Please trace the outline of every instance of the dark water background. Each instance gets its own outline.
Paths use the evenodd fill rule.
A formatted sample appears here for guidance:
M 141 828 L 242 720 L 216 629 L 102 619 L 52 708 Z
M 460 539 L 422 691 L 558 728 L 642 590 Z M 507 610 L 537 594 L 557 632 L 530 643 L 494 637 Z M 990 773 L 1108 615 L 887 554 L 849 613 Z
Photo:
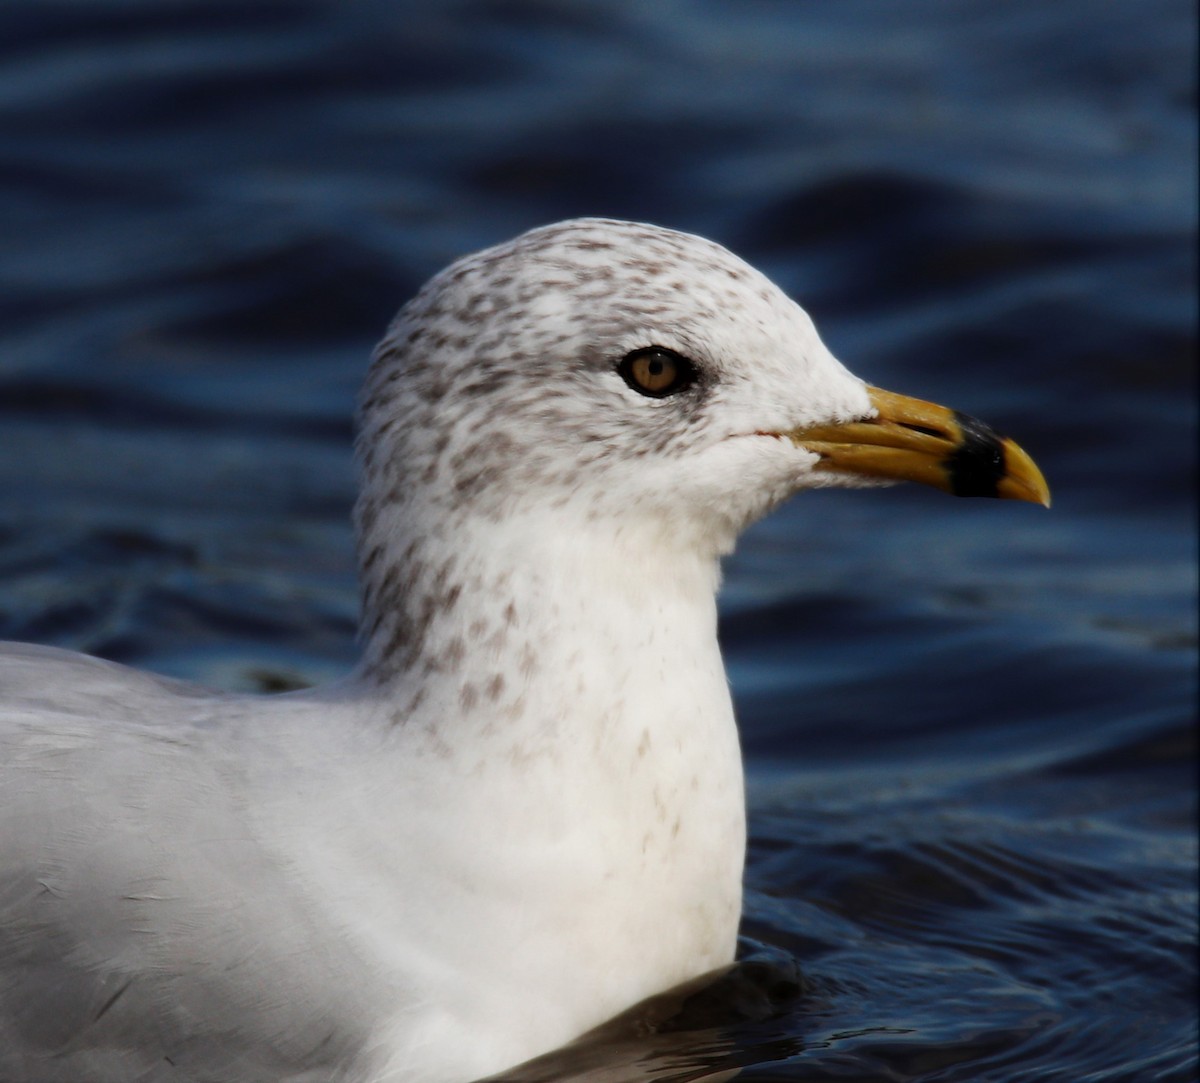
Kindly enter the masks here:
M 276 689 L 341 673 L 355 656 L 350 410 L 369 349 L 395 308 L 450 257 L 575 213 L 634 217 L 707 234 L 763 268 L 807 306 L 836 354 L 870 381 L 975 412 L 1018 437 L 1047 471 L 1055 509 L 950 499 L 922 490 L 805 495 L 750 532 L 728 566 L 722 629 L 748 755 L 752 808 L 745 953 L 770 962 L 773 1014 L 720 993 L 682 1031 L 602 1041 L 521 1078 L 684 1081 L 739 1064 L 745 1081 L 1188 1081 L 1196 1079 L 1194 250 L 1196 73 L 1191 5 L 1181 0 L 718 2 L 324 2 L 26 2 L 0 6 L 0 636 L 54 643 L 227 687 Z M 798 998 L 779 977 L 794 956 L 805 975 Z

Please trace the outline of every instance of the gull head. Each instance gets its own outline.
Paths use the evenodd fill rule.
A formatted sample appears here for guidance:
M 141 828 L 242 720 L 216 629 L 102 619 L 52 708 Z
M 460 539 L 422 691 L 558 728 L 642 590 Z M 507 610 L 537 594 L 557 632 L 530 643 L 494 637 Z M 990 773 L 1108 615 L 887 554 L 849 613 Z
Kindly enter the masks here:
M 505 244 L 465 257 L 438 274 L 401 310 L 376 353 L 361 405 L 359 449 L 365 479 L 357 517 L 363 553 L 382 546 L 378 533 L 447 533 L 474 524 L 552 515 L 563 529 L 604 524 L 626 534 L 649 531 L 713 557 L 728 551 L 742 528 L 800 489 L 822 486 L 860 486 L 911 479 L 964 495 L 1008 496 L 1048 503 L 1044 480 L 1021 450 L 965 415 L 869 387 L 830 354 L 804 310 L 748 264 L 709 240 L 651 225 L 583 218 L 535 229 Z

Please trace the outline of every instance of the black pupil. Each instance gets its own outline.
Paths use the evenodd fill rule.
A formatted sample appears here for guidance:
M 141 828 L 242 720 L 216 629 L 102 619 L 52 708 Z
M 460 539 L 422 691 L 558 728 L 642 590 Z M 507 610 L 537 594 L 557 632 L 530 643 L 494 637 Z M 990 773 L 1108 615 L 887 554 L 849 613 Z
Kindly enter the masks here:
M 618 371 L 630 388 L 644 395 L 656 398 L 662 398 L 676 393 L 690 386 L 695 376 L 695 369 L 690 361 L 668 349 L 657 347 L 648 347 L 629 352 L 618 366 Z

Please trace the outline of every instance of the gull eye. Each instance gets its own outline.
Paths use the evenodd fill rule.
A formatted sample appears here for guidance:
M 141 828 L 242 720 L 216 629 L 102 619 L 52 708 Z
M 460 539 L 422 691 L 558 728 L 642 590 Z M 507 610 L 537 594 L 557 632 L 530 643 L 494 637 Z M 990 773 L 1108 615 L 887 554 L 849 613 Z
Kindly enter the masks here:
M 643 395 L 659 398 L 672 395 L 689 387 L 694 381 L 696 374 L 695 366 L 686 358 L 670 350 L 660 347 L 649 347 L 633 351 L 625 356 L 618 366 L 618 371 L 632 389 Z

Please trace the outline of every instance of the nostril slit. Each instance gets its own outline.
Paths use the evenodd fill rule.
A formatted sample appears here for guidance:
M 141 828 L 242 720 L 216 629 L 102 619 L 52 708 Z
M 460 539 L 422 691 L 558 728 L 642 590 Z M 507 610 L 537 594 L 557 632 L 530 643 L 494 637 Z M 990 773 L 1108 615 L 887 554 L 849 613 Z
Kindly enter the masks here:
M 915 432 L 934 437 L 945 437 L 944 432 L 938 430 L 930 427 L 901 422 L 901 426 Z

